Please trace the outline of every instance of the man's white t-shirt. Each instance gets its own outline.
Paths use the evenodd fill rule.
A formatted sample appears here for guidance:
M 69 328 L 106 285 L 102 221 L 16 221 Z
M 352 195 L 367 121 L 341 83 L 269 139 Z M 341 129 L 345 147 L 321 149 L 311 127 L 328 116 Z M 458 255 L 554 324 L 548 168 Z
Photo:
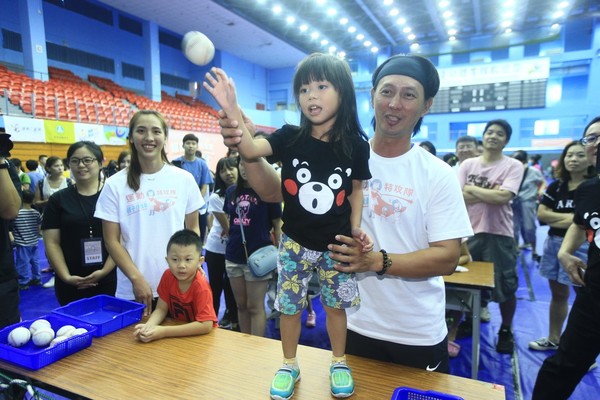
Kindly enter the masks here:
M 107 180 L 98 200 L 94 216 L 107 221 L 119 223 L 121 231 L 121 242 L 135 264 L 152 288 L 153 296 L 158 297 L 157 288 L 163 273 L 168 266 L 165 260 L 168 242 L 172 234 L 184 228 L 185 215 L 200 209 L 204 204 L 200 191 L 193 177 L 189 172 L 166 163 L 161 170 L 153 174 L 140 174 L 140 188 L 136 193 L 127 185 L 127 170 L 123 170 L 112 176 Z M 134 299 L 132 283 L 119 269 L 116 297 L 130 300 Z
M 377 251 L 382 248 L 392 254 L 402 254 L 429 248 L 429 243 L 452 239 L 462 239 L 473 234 L 456 174 L 448 165 L 418 146 L 413 146 L 406 154 L 392 158 L 384 158 L 371 151 L 369 165 L 373 177 L 363 189 L 362 227 L 374 241 Z M 348 328 L 366 337 L 407 345 L 428 346 L 440 343 L 447 334 L 445 318 L 445 291 L 443 277 L 409 279 L 385 275 L 380 277 L 373 272 L 356 274 L 362 303 L 356 308 L 348 310 Z

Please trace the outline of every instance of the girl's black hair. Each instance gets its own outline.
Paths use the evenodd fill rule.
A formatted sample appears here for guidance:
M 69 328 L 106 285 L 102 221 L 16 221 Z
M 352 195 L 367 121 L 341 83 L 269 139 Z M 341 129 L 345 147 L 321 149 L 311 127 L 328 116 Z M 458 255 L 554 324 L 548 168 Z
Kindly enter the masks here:
M 296 103 L 299 104 L 300 87 L 314 81 L 329 81 L 339 94 L 340 103 L 335 122 L 328 134 L 329 143 L 335 151 L 341 148 L 346 157 L 351 157 L 351 145 L 348 139 L 350 135 L 356 135 L 366 140 L 368 139 L 359 122 L 354 85 L 350 68 L 346 62 L 334 55 L 321 53 L 314 53 L 307 57 L 298 64 L 293 81 L 293 89 Z M 300 118 L 300 130 L 298 136 L 288 145 L 292 146 L 296 141 L 310 137 L 312 129 L 312 122 L 301 113 Z
M 220 172 L 226 169 L 231 168 L 238 168 L 238 159 L 230 157 L 222 157 L 218 162 L 215 169 L 214 189 L 214 193 L 222 197 L 224 196 L 227 188 L 227 184 L 223 180 L 220 175 Z

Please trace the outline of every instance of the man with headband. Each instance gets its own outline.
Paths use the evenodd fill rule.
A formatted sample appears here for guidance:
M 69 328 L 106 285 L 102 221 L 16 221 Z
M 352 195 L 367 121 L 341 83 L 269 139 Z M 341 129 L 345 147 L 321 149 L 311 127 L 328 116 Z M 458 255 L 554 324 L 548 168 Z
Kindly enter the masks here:
M 440 84 L 438 72 L 428 59 L 413 55 L 397 55 L 386 60 L 373 72 L 371 93 L 374 112 L 373 123 L 375 134 L 371 142 L 369 165 L 373 177 L 364 186 L 365 208 L 362 213 L 362 227 L 375 242 L 374 251 L 363 253 L 351 237 L 337 236 L 342 245 L 330 245 L 331 257 L 342 263 L 335 267 L 344 272 L 356 272 L 362 302 L 358 308 L 348 311 L 348 332 L 347 353 L 439 372 L 449 372 L 445 315 L 445 291 L 442 276 L 451 274 L 455 269 L 460 253 L 460 240 L 473 234 L 455 172 L 447 164 L 411 142 L 412 136 L 419 131 L 423 117 L 429 111 Z M 282 191 L 265 161 L 246 163 L 250 184 L 267 201 L 280 201 Z M 226 145 L 235 145 L 239 140 L 236 122 L 224 118 L 221 122 Z

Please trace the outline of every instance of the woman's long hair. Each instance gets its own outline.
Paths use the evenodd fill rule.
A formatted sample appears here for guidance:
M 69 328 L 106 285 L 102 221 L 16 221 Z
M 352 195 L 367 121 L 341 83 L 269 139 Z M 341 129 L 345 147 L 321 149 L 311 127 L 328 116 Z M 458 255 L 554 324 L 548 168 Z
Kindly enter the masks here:
M 139 118 L 145 115 L 152 115 L 159 119 L 162 128 L 165 135 L 165 140 L 168 136 L 168 126 L 163 116 L 159 112 L 152 110 L 138 110 L 131 119 L 129 125 L 129 145 L 131 153 L 131 162 L 127 174 L 127 184 L 135 191 L 139 190 L 140 186 L 141 166 L 138 156 L 138 152 L 131 138 Z M 167 164 L 169 161 L 166 154 L 164 146 L 161 150 L 161 159 Z
M 231 168 L 238 169 L 238 159 L 231 157 L 222 157 L 217 163 L 215 171 L 214 187 L 214 191 L 218 196 L 223 197 L 225 194 L 227 188 L 227 184 L 223 180 L 220 175 L 221 171 Z

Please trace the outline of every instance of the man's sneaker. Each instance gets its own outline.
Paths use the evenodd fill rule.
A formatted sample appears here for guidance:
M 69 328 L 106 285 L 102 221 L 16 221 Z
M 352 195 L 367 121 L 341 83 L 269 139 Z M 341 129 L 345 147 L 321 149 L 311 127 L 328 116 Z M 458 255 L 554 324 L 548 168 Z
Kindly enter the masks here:
M 480 321 L 483 322 L 490 322 L 491 318 L 491 315 L 488 307 L 486 305 L 485 307 L 481 307 L 480 314 Z
M 31 286 L 41 286 L 42 284 L 40 280 L 41 279 L 33 279 L 29 281 L 28 285 Z
M 558 344 L 556 344 L 551 341 L 547 338 L 542 338 L 537 340 L 529 342 L 528 347 L 533 350 L 543 351 L 554 350 L 558 349 Z
M 511 329 L 501 328 L 498 334 L 498 341 L 496 347 L 496 352 L 504 354 L 512 354 L 514 350 L 514 338 Z
M 276 372 L 271 385 L 270 394 L 271 399 L 278 400 L 288 400 L 293 396 L 296 382 L 300 381 L 300 373 L 299 369 L 285 365 Z
M 225 329 L 231 329 L 232 327 L 232 322 L 227 315 L 224 315 L 222 319 L 219 322 L 219 327 Z
M 334 363 L 330 368 L 330 377 L 331 393 L 334 397 L 339 398 L 344 398 L 352 396 L 354 392 L 354 382 L 352 377 L 351 370 L 346 364 L 342 363 Z

